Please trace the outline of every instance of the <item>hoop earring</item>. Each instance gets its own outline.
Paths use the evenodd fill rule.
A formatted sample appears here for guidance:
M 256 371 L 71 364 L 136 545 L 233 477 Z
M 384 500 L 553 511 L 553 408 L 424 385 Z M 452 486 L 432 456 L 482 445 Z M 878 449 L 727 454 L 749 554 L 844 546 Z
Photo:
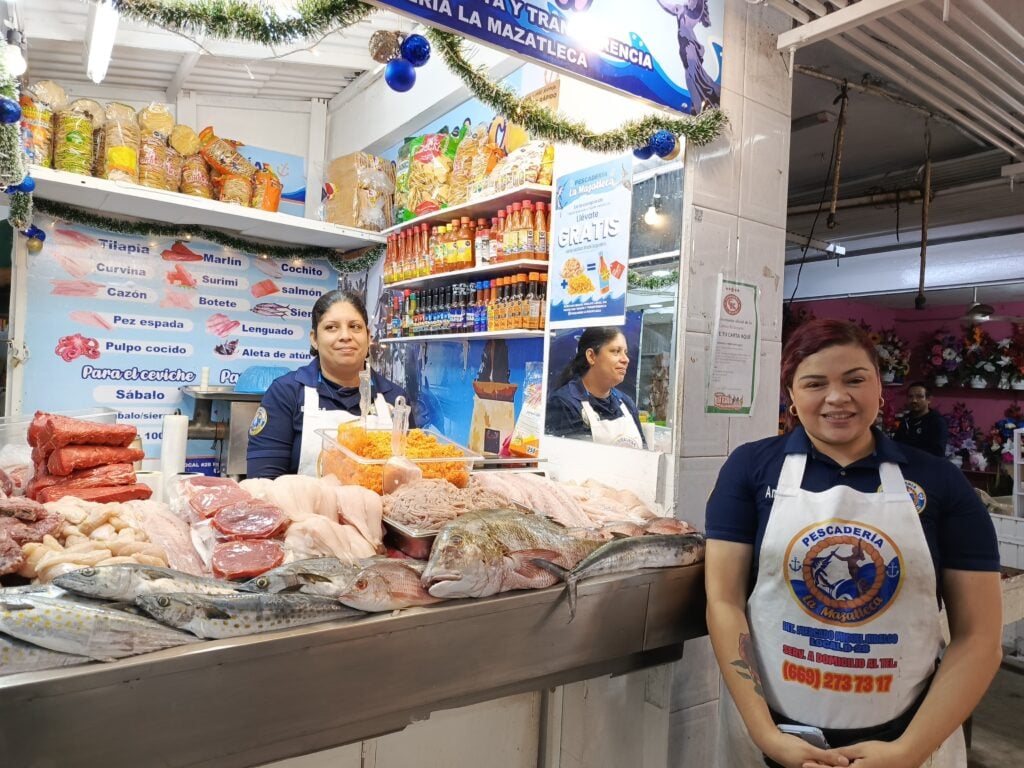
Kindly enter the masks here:
M 791 404 L 788 409 L 789 413 L 796 418 L 797 414 L 797 410 L 795 406 L 795 404 Z
M 880 396 L 880 400 L 879 407 L 881 409 L 885 407 L 885 398 Z

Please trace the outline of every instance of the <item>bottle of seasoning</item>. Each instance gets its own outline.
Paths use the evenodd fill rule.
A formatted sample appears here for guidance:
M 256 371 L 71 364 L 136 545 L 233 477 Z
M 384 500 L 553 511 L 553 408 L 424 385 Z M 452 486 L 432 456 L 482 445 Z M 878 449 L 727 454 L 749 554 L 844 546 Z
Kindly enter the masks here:
M 510 216 L 506 218 L 506 232 L 504 240 L 504 257 L 503 261 L 512 261 L 520 258 L 522 243 L 522 206 L 519 202 L 511 204 L 511 212 Z
M 490 263 L 496 263 L 500 262 L 503 254 L 503 244 L 505 224 L 505 216 L 504 211 L 499 211 L 492 223 L 491 236 L 489 244 L 490 258 Z
M 456 269 L 460 270 L 472 267 L 474 259 L 473 247 L 474 237 L 472 226 L 472 220 L 468 217 L 461 217 L 457 242 Z
M 526 306 L 524 328 L 527 330 L 538 330 L 539 326 L 539 311 L 538 288 L 539 279 L 537 271 L 528 273 L 528 282 L 526 298 Z
M 475 260 L 473 266 L 480 266 L 487 261 L 489 254 L 489 241 L 490 235 L 486 219 L 479 218 L 476 225 L 474 244 L 474 250 Z
M 546 329 L 546 306 L 547 290 L 548 272 L 540 272 L 539 299 L 540 305 L 538 319 L 540 331 Z
M 536 211 L 534 217 L 534 242 L 535 258 L 539 260 L 548 261 L 548 224 L 547 219 L 546 204 L 542 202 L 538 202 L 536 206 Z
M 535 251 L 535 219 L 533 205 L 531 201 L 527 200 L 522 203 L 522 209 L 520 246 L 518 258 L 532 260 L 536 258 Z

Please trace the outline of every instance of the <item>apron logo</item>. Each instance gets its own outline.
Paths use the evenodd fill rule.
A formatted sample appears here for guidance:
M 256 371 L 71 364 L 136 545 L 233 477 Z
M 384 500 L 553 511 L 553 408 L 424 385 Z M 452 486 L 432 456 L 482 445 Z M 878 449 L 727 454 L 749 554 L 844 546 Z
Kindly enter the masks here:
M 835 520 L 809 526 L 792 539 L 784 561 L 793 595 L 805 612 L 822 622 L 845 626 L 858 625 L 872 620 L 887 610 L 898 592 L 902 577 L 901 556 L 894 544 L 873 527 Z
M 255 436 L 261 433 L 267 424 L 268 422 L 268 415 L 266 409 L 260 405 L 255 413 L 248 432 L 249 436 Z
M 909 480 L 905 480 L 905 484 L 910 497 L 914 504 L 918 514 L 922 514 L 927 504 L 927 496 L 922 486 L 915 482 Z M 880 484 L 876 492 L 882 492 L 882 487 Z

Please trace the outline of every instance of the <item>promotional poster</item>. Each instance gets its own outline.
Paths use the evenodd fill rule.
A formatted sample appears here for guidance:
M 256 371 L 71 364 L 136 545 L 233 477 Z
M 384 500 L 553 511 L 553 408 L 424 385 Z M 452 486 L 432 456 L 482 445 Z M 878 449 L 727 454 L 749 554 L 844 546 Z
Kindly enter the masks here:
M 621 158 L 556 178 L 551 228 L 551 252 L 549 280 L 550 304 L 550 328 L 557 328 L 624 324 L 629 246 L 629 215 L 632 201 L 631 162 Z
M 182 407 L 182 386 L 199 385 L 202 368 L 209 368 L 209 385 L 233 385 L 241 372 L 256 364 L 294 369 L 309 361 L 309 332 L 312 306 L 321 294 L 337 285 L 337 273 L 325 262 L 272 260 L 201 241 L 120 235 L 57 221 L 51 229 L 43 216 L 36 220 L 49 233 L 42 252 L 28 255 L 27 296 L 33 319 L 25 328 L 25 343 L 31 353 L 24 369 L 22 413 L 102 407 L 116 409 L 119 421 L 137 426 L 148 457 L 158 457 L 163 416 Z
M 373 0 L 375 4 L 415 18 L 614 89 L 684 113 L 697 114 L 705 104 L 716 107 L 720 104 L 721 88 L 724 0 L 551 0 Z

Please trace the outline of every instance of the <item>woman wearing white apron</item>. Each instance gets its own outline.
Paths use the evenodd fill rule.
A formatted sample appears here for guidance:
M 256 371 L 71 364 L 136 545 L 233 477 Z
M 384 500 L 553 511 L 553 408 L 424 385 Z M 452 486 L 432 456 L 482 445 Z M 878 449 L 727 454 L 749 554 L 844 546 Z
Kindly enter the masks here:
M 967 768 L 961 725 L 983 695 L 1000 663 L 1001 620 L 998 551 L 991 519 L 962 474 L 948 461 L 896 443 L 871 428 L 882 399 L 875 347 L 860 327 L 838 321 L 816 319 L 797 328 L 783 351 L 782 382 L 796 426 L 789 434 L 740 446 L 727 460 L 708 503 L 706 576 L 709 632 L 724 679 L 718 756 L 720 768 L 819 768 L 848 765 L 857 768 Z M 782 732 L 777 725 L 818 727 L 828 747 Z M 936 667 L 941 648 L 939 597 L 949 613 L 951 641 Z
M 271 383 L 263 398 L 250 427 L 247 455 L 247 476 L 273 478 L 285 474 L 315 474 L 322 441 L 315 429 L 336 429 L 339 424 L 360 418 L 360 373 L 366 365 L 370 341 L 367 312 L 361 298 L 347 291 L 335 290 L 322 295 L 313 306 L 310 337 L 312 360 L 308 365 L 280 377 Z M 368 421 L 369 428 L 390 428 L 390 407 L 400 395 L 408 398 L 403 388 L 371 371 L 369 396 L 373 404 Z
M 597 443 L 643 449 L 644 443 L 636 404 L 629 396 L 615 388 L 625 379 L 629 364 L 626 336 L 616 327 L 595 327 L 584 330 L 578 342 L 576 355 L 560 376 L 556 388 L 549 397 L 546 408 L 545 432 L 552 435 L 574 437 L 581 436 L 588 437 Z

